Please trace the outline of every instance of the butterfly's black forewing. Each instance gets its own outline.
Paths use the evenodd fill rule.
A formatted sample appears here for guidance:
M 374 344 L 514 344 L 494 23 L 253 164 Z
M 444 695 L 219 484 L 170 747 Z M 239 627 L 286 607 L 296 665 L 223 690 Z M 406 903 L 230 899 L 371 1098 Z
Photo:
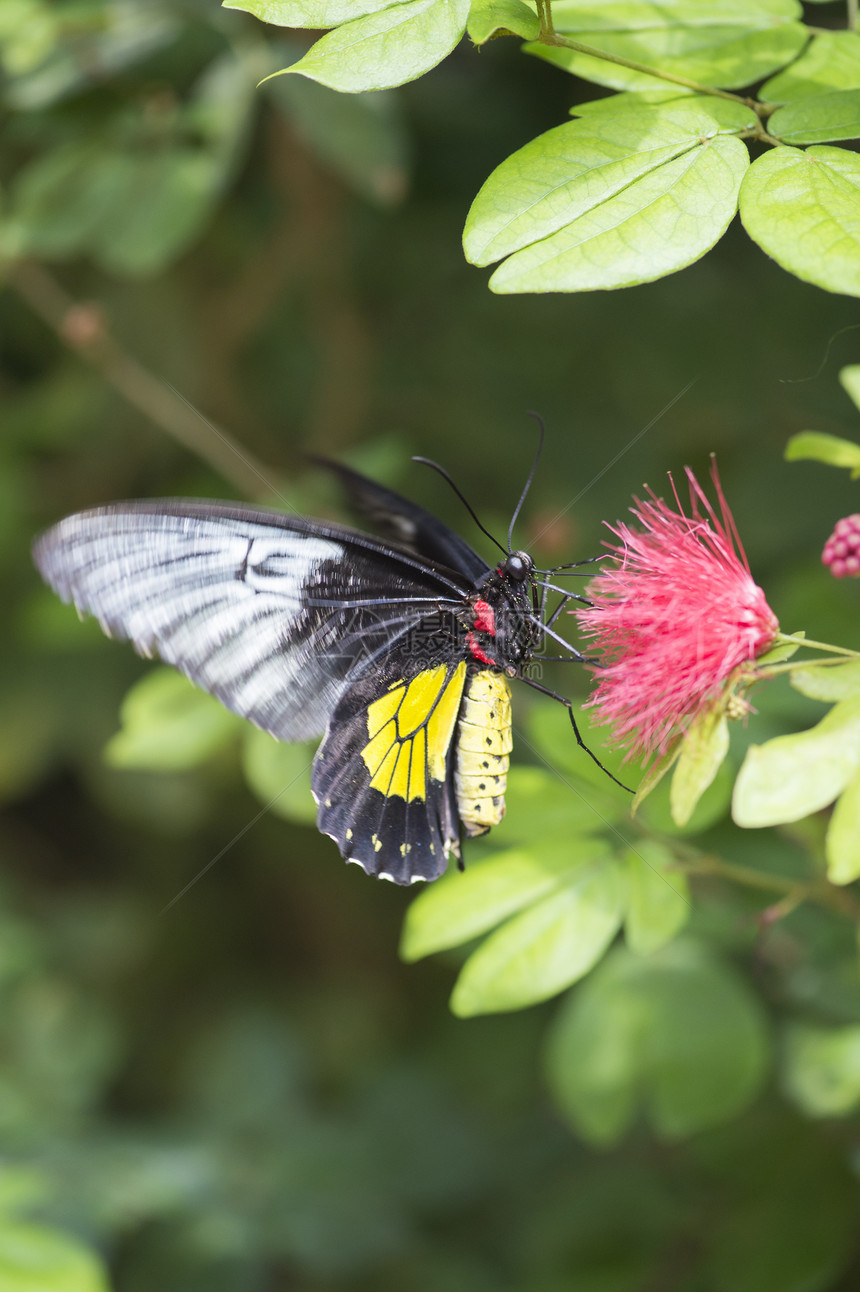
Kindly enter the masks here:
M 296 741 L 322 733 L 349 681 L 376 667 L 403 634 L 441 606 L 459 607 L 469 588 L 465 576 L 440 570 L 352 529 L 266 510 L 202 501 L 166 500 L 101 507 L 66 518 L 41 537 L 33 551 L 40 573 L 63 599 L 96 616 L 109 636 L 130 640 L 142 654 L 161 656 L 234 711 L 283 740 Z
M 369 521 L 378 532 L 417 555 L 442 564 L 463 574 L 477 587 L 491 570 L 485 560 L 458 534 L 429 512 L 404 497 L 351 469 L 328 459 L 314 458 L 317 463 L 333 473 L 341 483 L 354 510 Z

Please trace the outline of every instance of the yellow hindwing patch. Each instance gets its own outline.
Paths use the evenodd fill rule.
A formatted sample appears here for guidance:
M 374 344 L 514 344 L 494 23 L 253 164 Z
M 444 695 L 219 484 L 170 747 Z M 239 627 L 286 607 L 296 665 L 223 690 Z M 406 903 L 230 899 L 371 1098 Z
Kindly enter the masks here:
M 426 798 L 426 775 L 443 782 L 447 773 L 447 756 L 462 698 L 467 664 L 463 660 L 451 673 L 445 664 L 423 671 L 410 682 L 396 682 L 380 698 L 369 705 L 367 711 L 368 742 L 360 753 L 370 775 L 370 785 L 387 797 L 395 795 L 406 800 Z

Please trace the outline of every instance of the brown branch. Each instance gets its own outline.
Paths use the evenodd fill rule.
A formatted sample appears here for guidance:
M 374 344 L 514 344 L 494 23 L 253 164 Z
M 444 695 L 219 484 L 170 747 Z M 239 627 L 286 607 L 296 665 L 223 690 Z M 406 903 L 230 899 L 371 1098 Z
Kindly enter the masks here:
M 239 491 L 251 497 L 277 493 L 277 474 L 236 443 L 230 435 L 214 426 L 173 388 L 152 373 L 122 347 L 109 331 L 102 309 L 94 302 L 76 302 L 51 273 L 38 263 L 21 261 L 8 269 L 7 280 L 33 311 L 49 325 L 60 339 L 94 369 L 126 400 L 182 445 L 217 471 Z

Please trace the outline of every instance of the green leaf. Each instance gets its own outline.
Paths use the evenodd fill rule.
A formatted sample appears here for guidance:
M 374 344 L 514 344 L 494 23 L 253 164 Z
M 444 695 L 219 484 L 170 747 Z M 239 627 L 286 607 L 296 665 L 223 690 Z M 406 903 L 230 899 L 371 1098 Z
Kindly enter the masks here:
M 193 241 L 213 204 L 217 177 L 212 158 L 204 151 L 188 148 L 156 150 L 150 155 L 115 155 L 105 158 L 104 184 L 110 188 L 110 197 L 102 211 L 103 223 L 91 241 L 91 250 L 101 264 L 111 272 L 132 276 L 153 274 L 164 267 Z
M 535 703 L 528 716 L 528 734 L 538 755 L 542 757 L 550 774 L 559 786 L 562 796 L 566 797 L 577 829 L 590 829 L 596 818 L 602 825 L 627 817 L 630 796 L 612 784 L 606 775 L 577 744 L 564 710 L 558 704 Z M 627 779 L 635 780 L 636 769 L 623 766 L 622 751 L 604 746 L 608 729 L 594 721 L 594 709 L 580 708 L 577 714 L 577 723 L 582 737 L 590 749 L 594 750 L 603 765 L 623 782 Z
M 860 660 L 850 660 L 843 664 L 828 666 L 817 666 L 809 661 L 790 672 L 789 679 L 792 687 L 808 697 L 833 703 L 860 693 Z
M 110 1292 L 105 1269 L 95 1255 L 76 1239 L 55 1229 L 0 1217 L 0 1284 L 5 1292 Z
M 508 158 L 490 176 L 473 203 L 463 236 L 467 259 L 480 266 L 509 255 L 489 283 L 496 292 L 583 290 L 620 287 L 657 278 L 698 260 L 719 238 L 735 213 L 739 184 L 749 162 L 746 147 L 730 134 L 749 116 L 745 107 L 731 112 L 703 110 L 698 99 L 573 121 L 547 132 Z
M 242 751 L 243 772 L 252 791 L 274 814 L 290 820 L 307 823 L 316 822 L 316 805 L 311 792 L 311 770 L 317 742 L 294 744 L 288 744 L 277 741 L 265 731 L 246 725 Z
M 847 785 L 837 801 L 828 827 L 826 839 L 826 854 L 829 880 L 833 883 L 842 885 L 855 881 L 860 875 L 860 772 Z
M 539 34 L 540 23 L 536 13 L 520 0 L 472 0 L 467 25 L 467 33 L 475 45 L 481 46 L 495 37 L 508 35 L 517 36 L 528 41 L 535 40 Z
M 860 445 L 833 435 L 811 431 L 804 431 L 791 436 L 787 443 L 784 455 L 786 461 L 812 460 L 838 467 L 850 468 L 852 479 L 860 477 Z
M 222 7 L 248 12 L 264 22 L 284 27 L 297 29 L 308 28 L 319 30 L 335 27 L 368 14 L 378 12 L 396 5 L 401 0 L 242 0 L 241 4 L 233 0 L 222 0 Z
M 768 132 L 789 144 L 807 144 L 860 137 L 860 89 L 851 89 L 801 99 L 777 110 L 768 120 Z
M 736 769 L 731 761 L 725 760 L 718 766 L 711 782 L 701 795 L 685 824 L 679 824 L 674 818 L 672 804 L 672 784 L 663 779 L 639 810 L 639 817 L 646 827 L 658 833 L 676 836 L 692 835 L 699 833 L 720 821 L 729 813 Z
M 801 6 L 793 0 L 653 0 L 556 0 L 552 7 L 554 26 L 559 33 L 590 47 L 705 84 L 733 88 L 744 87 L 777 70 L 799 53 L 809 36 L 805 27 L 795 20 L 801 16 Z M 574 51 L 534 44 L 527 50 L 589 81 L 622 89 L 645 90 L 666 84 L 651 76 Z
M 802 733 L 778 737 L 762 746 L 751 746 L 736 781 L 733 799 L 733 819 L 741 827 L 752 828 L 796 821 L 830 804 L 842 791 L 860 767 L 860 696 L 841 701 L 814 727 Z
M 728 722 L 722 709 L 717 708 L 705 712 L 691 724 L 683 739 L 670 790 L 670 806 L 673 819 L 677 826 L 687 825 L 701 797 L 712 783 L 729 750 L 729 735 Z
M 464 33 L 470 0 L 406 0 L 388 8 L 348 22 L 319 39 L 302 59 L 274 75 L 298 73 L 338 91 L 352 93 L 390 88 L 415 79 L 435 66 L 453 50 Z
M 728 103 L 728 120 L 721 120 L 723 110 L 718 107 L 716 117 L 701 97 L 642 107 L 633 105 L 562 125 L 542 134 L 506 159 L 490 176 L 475 199 L 464 230 L 464 246 L 469 262 L 483 266 L 559 232 L 582 216 L 622 197 L 627 189 L 660 174 L 663 169 L 696 154 L 718 136 L 741 129 L 752 120 L 748 110 Z
M 613 860 L 581 868 L 565 887 L 547 896 L 491 934 L 466 961 L 451 996 L 451 1010 L 460 1017 L 518 1009 L 549 998 L 585 975 L 603 954 L 619 928 L 623 912 L 624 892 L 621 869 Z
M 624 109 L 639 109 L 659 105 L 663 105 L 689 99 L 694 96 L 694 92 L 683 87 L 667 86 L 662 89 L 623 92 L 578 104 L 570 109 L 570 115 L 578 117 L 592 117 L 603 115 L 613 115 Z M 706 102 L 705 96 L 695 95 L 698 102 Z
M 681 749 L 681 741 L 676 741 L 675 745 L 650 765 L 636 790 L 631 805 L 631 816 L 635 816 L 642 804 L 660 783 L 665 775 L 674 765 L 680 755 Z
M 506 848 L 512 844 L 542 846 L 546 840 L 562 838 L 567 844 L 576 835 L 593 833 L 606 827 L 605 815 L 594 807 L 589 798 L 578 793 L 562 777 L 542 767 L 515 765 L 509 771 L 505 798 L 506 813 L 497 838 Z
M 780 265 L 803 280 L 833 292 L 860 296 L 860 158 L 854 153 L 831 147 L 811 147 L 805 151 L 781 146 L 754 160 L 739 190 L 741 218 L 751 238 Z
M 673 854 L 657 841 L 644 839 L 626 854 L 628 899 L 625 921 L 625 939 L 630 950 L 639 955 L 651 955 L 670 942 L 689 919 L 691 908 L 687 876 L 675 867 Z
M 195 688 L 187 678 L 172 669 L 160 668 L 147 673 L 127 694 L 120 709 L 122 728 L 108 743 L 105 749 L 105 760 L 114 767 L 162 771 L 184 770 L 197 766 L 234 740 L 245 724 L 211 696 Z
M 817 33 L 798 59 L 763 85 L 759 93 L 760 100 L 769 103 L 783 103 L 811 96 L 816 96 L 831 90 L 847 90 L 860 88 L 860 36 L 849 30 Z
M 801 642 L 793 641 L 780 641 L 778 636 L 776 645 L 762 655 L 758 656 L 756 661 L 757 665 L 768 665 L 788 661 L 800 648 Z M 805 638 L 805 632 L 802 630 L 790 635 L 800 638 Z
M 839 381 L 857 408 L 860 409 L 860 365 L 849 365 L 840 369 Z M 852 478 L 856 478 L 860 473 L 859 469 L 852 473 Z
M 608 854 L 605 842 L 575 837 L 564 845 L 508 851 L 469 866 L 464 872 L 451 871 L 419 894 L 407 911 L 400 948 L 401 957 L 408 962 L 468 941 L 491 929 L 509 917 L 570 883 L 575 883 L 585 867 L 589 869 Z
M 639 1105 L 659 1135 L 677 1139 L 736 1117 L 760 1091 L 768 1061 L 768 1037 L 761 1009 L 741 978 L 697 943 L 678 940 L 647 959 L 618 948 L 565 1002 L 550 1036 L 546 1057 L 547 1075 L 558 1106 L 579 1134 L 599 1147 L 615 1144 L 632 1125 Z
M 807 1114 L 814 1117 L 831 1117 L 844 1116 L 860 1104 L 860 1025 L 830 1027 L 796 1024 L 787 1029 L 784 1049 L 783 1086 L 788 1096 Z

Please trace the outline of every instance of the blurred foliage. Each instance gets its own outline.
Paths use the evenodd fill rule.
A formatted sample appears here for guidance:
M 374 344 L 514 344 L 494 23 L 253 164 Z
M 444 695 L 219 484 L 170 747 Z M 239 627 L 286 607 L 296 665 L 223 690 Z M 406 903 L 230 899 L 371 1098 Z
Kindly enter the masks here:
M 27 555 L 34 532 L 72 509 L 125 495 L 278 496 L 310 513 L 336 514 L 337 502 L 302 461 L 305 450 L 334 454 L 412 494 L 471 535 L 458 504 L 437 480 L 406 466 L 413 450 L 443 459 L 490 526 L 504 532 L 533 448 L 523 409 L 538 406 L 551 431 L 521 536 L 545 560 L 591 556 L 634 490 L 714 451 L 755 573 L 784 625 L 856 646 L 858 584 L 828 578 L 817 557 L 835 518 L 858 508 L 849 473 L 782 462 L 785 439 L 806 429 L 856 440 L 856 414 L 835 373 L 857 351 L 851 303 L 789 279 L 734 233 L 686 274 L 617 296 L 492 298 L 452 248 L 468 196 L 510 149 L 557 122 L 572 84 L 497 41 L 395 94 L 346 99 L 290 77 L 253 89 L 265 71 L 296 58 L 311 43 L 209 3 L 7 0 L 0 13 L 3 70 L 0 523 L 5 632 L 0 639 L 0 1145 L 0 1283 L 44 1292 L 270 1292 L 569 1292 L 847 1292 L 858 1285 L 860 1009 L 855 922 L 824 886 L 826 814 L 761 830 L 740 830 L 729 818 L 732 773 L 718 775 L 682 828 L 673 823 L 665 780 L 630 822 L 618 791 L 578 752 L 562 709 L 515 695 L 516 757 L 505 823 L 470 851 L 461 884 L 481 893 L 484 925 L 455 923 L 475 911 L 447 877 L 409 908 L 404 947 L 416 965 L 396 961 L 406 896 L 347 867 L 308 823 L 307 750 L 281 748 L 61 607 L 38 582 Z M 747 748 L 818 722 L 822 700 L 773 682 L 744 726 L 733 722 L 728 766 L 737 769 Z M 509 1008 L 512 961 L 554 945 L 542 995 L 574 982 L 557 1003 L 462 1020 L 447 1010 L 454 982 L 465 1015 L 486 991 Z M 601 919 L 574 945 L 587 877 Z M 587 677 L 558 666 L 551 683 L 584 699 Z

